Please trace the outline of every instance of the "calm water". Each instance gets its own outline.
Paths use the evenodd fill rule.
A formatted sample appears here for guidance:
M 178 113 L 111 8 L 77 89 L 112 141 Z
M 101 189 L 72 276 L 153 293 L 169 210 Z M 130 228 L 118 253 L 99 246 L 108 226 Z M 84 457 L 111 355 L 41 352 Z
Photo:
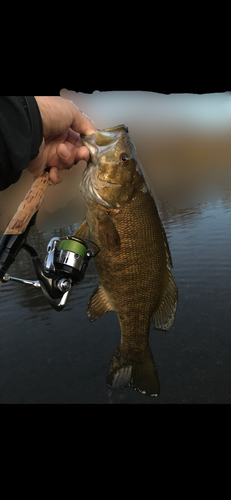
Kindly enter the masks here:
M 164 334 L 150 329 L 150 344 L 158 370 L 161 388 L 160 398 L 149 398 L 129 389 L 111 392 L 107 389 L 105 381 L 111 358 L 119 343 L 120 333 L 118 321 L 115 313 L 109 313 L 91 324 L 86 317 L 87 302 L 98 281 L 96 270 L 92 262 L 83 284 L 73 287 L 70 298 L 64 311 L 57 313 L 47 304 L 40 291 L 28 286 L 10 282 L 1 286 L 1 344 L 0 403 L 42 403 L 160 404 L 167 403 L 231 403 L 231 309 L 230 290 L 231 268 L 231 191 L 224 190 L 222 197 L 217 201 L 200 203 L 191 209 L 176 209 L 165 202 L 157 203 L 168 237 L 174 265 L 173 271 L 179 291 L 179 303 L 174 326 L 170 333 Z M 54 236 L 71 234 L 77 226 L 72 226 L 58 230 L 42 232 L 33 227 L 27 240 L 45 257 L 48 240 Z M 10 271 L 11 275 L 31 279 L 35 278 L 33 267 L 27 252 L 21 251 Z

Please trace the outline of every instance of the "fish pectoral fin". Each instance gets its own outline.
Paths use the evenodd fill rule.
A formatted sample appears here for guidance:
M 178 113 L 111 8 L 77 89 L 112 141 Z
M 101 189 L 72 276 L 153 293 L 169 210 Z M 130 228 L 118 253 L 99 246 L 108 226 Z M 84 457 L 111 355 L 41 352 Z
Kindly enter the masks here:
M 100 238 L 107 250 L 112 251 L 118 250 L 120 247 L 120 237 L 116 227 L 109 214 L 105 213 L 103 217 L 101 217 L 101 220 L 98 227 L 99 231 Z
M 166 272 L 165 286 L 164 286 L 160 303 L 157 309 L 154 313 L 151 320 L 153 328 L 158 330 L 167 331 L 172 327 L 174 320 L 177 307 L 178 299 L 178 291 L 172 272 L 168 269 Z
M 87 312 L 88 317 L 90 321 L 94 321 L 106 313 L 110 311 L 114 311 L 114 310 L 110 303 L 107 295 L 105 291 L 101 285 L 99 285 L 93 293 L 88 303 Z
M 132 351 L 124 353 L 119 345 L 112 359 L 107 377 L 107 385 L 112 388 L 116 389 L 124 387 L 130 387 L 144 394 L 157 397 L 159 394 L 160 390 L 157 370 L 155 364 L 150 347 L 148 345 L 146 350 L 140 354 L 136 354 Z
M 78 237 L 89 238 L 89 233 L 90 233 L 88 224 L 86 220 L 87 219 L 85 219 L 78 228 L 74 234 L 74 236 Z

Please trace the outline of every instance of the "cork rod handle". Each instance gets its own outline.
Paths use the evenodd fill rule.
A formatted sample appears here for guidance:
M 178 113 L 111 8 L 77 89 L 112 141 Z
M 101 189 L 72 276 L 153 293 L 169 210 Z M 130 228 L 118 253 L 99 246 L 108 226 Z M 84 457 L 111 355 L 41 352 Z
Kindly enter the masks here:
M 27 194 L 25 198 L 18 208 L 17 212 L 15 214 L 8 225 L 4 233 L 6 235 L 13 235 L 22 234 L 26 229 L 29 223 L 33 216 L 39 209 L 43 201 L 45 194 L 47 188 L 49 183 L 49 172 L 44 172 L 40 177 L 35 180 L 32 186 Z
M 0 288 L 3 281 L 3 277 L 9 267 L 14 261 L 17 254 L 21 247 L 24 238 L 29 230 L 29 224 L 33 217 L 39 209 L 43 201 L 49 182 L 49 172 L 44 172 L 40 177 L 35 180 L 31 188 L 8 225 L 0 241 Z

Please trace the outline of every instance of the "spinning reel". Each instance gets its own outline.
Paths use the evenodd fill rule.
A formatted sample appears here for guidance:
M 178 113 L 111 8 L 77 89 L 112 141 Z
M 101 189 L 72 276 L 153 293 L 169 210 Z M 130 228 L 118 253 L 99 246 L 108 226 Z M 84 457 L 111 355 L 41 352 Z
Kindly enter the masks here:
M 41 288 L 42 291 L 50 305 L 57 311 L 61 311 L 65 306 L 72 286 L 81 282 L 85 275 L 90 259 L 96 256 L 99 251 L 99 247 L 90 240 L 80 237 L 69 236 L 61 238 L 52 238 L 49 243 L 47 249 L 47 254 L 43 267 L 35 249 L 27 243 L 26 238 L 31 227 L 35 222 L 38 210 L 43 200 L 48 184 L 48 176 L 45 172 L 41 177 L 36 180 L 12 219 L 0 241 L 0 284 L 10 280 L 19 282 Z M 10 266 L 14 261 L 21 248 L 27 251 L 31 256 L 38 280 L 36 281 L 27 280 L 10 276 L 7 272 Z
M 81 282 L 84 278 L 90 259 L 96 256 L 99 251 L 99 247 L 91 241 L 84 238 L 79 238 L 71 236 L 60 238 L 52 238 L 48 244 L 47 249 L 47 254 L 43 267 L 35 249 L 25 241 L 22 242 L 17 252 L 22 248 L 30 254 L 36 273 L 38 280 L 34 281 L 13 277 L 6 273 L 2 278 L 3 283 L 10 280 L 19 282 L 41 288 L 44 295 L 49 303 L 55 310 L 60 311 L 65 307 L 72 286 Z M 1 275 L 7 261 L 11 260 L 11 264 L 15 258 L 15 254 L 14 241 L 10 240 L 6 241 L 4 236 L 0 243 L 0 271 Z

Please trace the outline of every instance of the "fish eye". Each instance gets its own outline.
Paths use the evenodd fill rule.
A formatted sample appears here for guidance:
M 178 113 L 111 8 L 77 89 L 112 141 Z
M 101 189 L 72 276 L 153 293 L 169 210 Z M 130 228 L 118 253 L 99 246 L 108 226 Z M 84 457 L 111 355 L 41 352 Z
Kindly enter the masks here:
M 125 165 L 127 165 L 130 161 L 130 157 L 125 153 L 123 153 L 120 158 L 121 162 Z

